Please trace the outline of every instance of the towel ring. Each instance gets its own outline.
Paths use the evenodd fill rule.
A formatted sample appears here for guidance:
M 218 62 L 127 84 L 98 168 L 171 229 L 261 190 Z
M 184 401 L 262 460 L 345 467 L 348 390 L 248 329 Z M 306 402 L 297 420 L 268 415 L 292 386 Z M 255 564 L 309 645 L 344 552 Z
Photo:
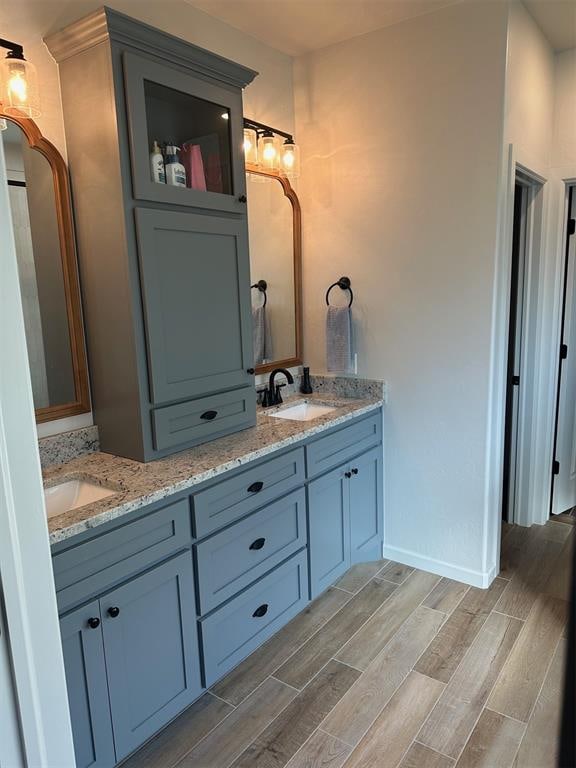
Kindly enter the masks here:
M 267 282 L 264 280 L 259 280 L 256 284 L 251 285 L 251 289 L 257 289 L 264 294 L 264 298 L 263 305 L 261 305 L 265 307 L 267 303 Z
M 350 294 L 350 298 L 348 306 L 350 308 L 353 302 L 353 292 L 351 288 L 351 282 L 349 277 L 344 276 L 330 286 L 326 292 L 326 303 L 329 307 L 329 296 L 330 292 L 334 287 L 338 287 L 345 291 L 346 289 Z

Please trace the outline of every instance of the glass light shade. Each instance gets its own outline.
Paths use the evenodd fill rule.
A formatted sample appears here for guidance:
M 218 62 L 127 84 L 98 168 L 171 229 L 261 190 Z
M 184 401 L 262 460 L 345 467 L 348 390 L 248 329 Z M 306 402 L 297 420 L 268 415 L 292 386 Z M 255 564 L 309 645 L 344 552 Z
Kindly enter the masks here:
M 244 137 L 243 148 L 244 146 L 245 163 L 253 165 L 258 165 L 258 144 L 256 130 L 245 128 L 243 133 Z
M 258 155 L 261 167 L 266 170 L 278 170 L 279 166 L 279 153 L 277 143 L 274 136 L 263 135 L 259 138 L 258 145 Z
M 20 116 L 35 118 L 41 115 L 38 92 L 37 79 L 35 67 L 29 62 L 25 60 L 8 56 L 1 62 L 0 73 L 0 81 L 2 85 L 2 90 L 0 94 L 0 102 L 5 113 Z
M 286 142 L 282 145 L 280 157 L 280 167 L 282 172 L 290 179 L 297 179 L 300 175 L 300 154 L 299 147 L 293 142 Z

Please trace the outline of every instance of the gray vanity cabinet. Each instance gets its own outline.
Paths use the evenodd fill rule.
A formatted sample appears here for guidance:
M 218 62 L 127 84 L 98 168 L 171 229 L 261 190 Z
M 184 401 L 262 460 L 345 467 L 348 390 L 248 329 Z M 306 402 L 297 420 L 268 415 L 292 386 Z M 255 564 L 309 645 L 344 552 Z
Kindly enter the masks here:
M 105 7 L 47 38 L 47 44 L 58 63 L 72 183 L 94 415 L 103 451 L 146 462 L 255 424 L 247 214 L 243 155 L 242 90 L 258 73 Z M 153 181 L 150 156 L 154 142 L 179 147 L 186 170 L 186 187 Z M 97 108 L 99 119 L 86 119 Z
M 109 768 L 116 763 L 108 694 L 103 639 L 100 627 L 101 623 L 99 602 L 96 600 L 76 610 L 61 618 L 60 625 L 69 703 L 77 768 Z
M 351 564 L 381 559 L 382 554 L 383 526 L 383 489 L 382 485 L 383 469 L 383 454 L 381 446 L 377 446 L 350 462 L 350 469 L 351 477 L 348 482 L 350 514 L 350 530 Z
M 253 376 L 247 372 L 252 364 L 252 355 L 248 247 L 245 221 L 164 210 L 136 208 L 136 218 L 140 274 L 145 312 L 145 320 L 151 399 L 155 406 L 241 387 L 253 386 Z M 247 411 L 245 419 L 249 422 L 250 416 Z

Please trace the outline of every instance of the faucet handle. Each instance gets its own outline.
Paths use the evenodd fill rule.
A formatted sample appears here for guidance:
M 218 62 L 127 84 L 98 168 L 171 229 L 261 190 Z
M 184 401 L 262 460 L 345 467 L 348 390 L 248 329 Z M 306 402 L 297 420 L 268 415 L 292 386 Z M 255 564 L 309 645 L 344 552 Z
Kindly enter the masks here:
M 276 384 L 275 388 L 274 401 L 274 405 L 278 405 L 283 403 L 283 399 L 281 395 L 280 389 L 286 386 L 285 382 L 280 384 Z

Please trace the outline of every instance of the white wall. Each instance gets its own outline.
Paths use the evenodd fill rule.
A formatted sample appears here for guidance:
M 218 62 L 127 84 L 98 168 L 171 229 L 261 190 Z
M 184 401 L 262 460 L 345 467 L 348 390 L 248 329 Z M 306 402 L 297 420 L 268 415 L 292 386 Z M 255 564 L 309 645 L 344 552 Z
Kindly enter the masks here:
M 300 189 L 304 214 L 304 273 L 305 355 L 314 370 L 324 370 L 324 291 L 340 274 L 350 275 L 355 296 L 354 313 L 358 331 L 359 375 L 387 379 L 390 398 L 386 410 L 385 552 L 392 557 L 483 584 L 496 563 L 486 561 L 485 492 L 491 321 L 503 113 L 507 9 L 500 3 L 462 3 L 338 44 L 298 59 L 295 72 L 296 126 L 304 160 Z
M 561 174 L 563 169 L 576 169 L 576 48 L 557 54 L 555 58 L 555 107 L 552 164 Z
M 289 132 L 294 130 L 294 110 L 292 76 L 292 58 L 196 9 L 182 0 L 106 0 L 108 6 L 258 71 L 259 75 L 244 93 L 244 115 Z M 24 45 L 25 55 L 37 66 L 41 100 L 42 115 L 37 122 L 44 135 L 66 156 L 65 139 L 57 66 L 41 39 L 102 6 L 101 0 L 5 0 L 0 4 L 0 37 L 16 40 Z M 44 436 L 91 424 L 93 419 L 83 416 L 41 424 L 38 428 L 39 435 Z

